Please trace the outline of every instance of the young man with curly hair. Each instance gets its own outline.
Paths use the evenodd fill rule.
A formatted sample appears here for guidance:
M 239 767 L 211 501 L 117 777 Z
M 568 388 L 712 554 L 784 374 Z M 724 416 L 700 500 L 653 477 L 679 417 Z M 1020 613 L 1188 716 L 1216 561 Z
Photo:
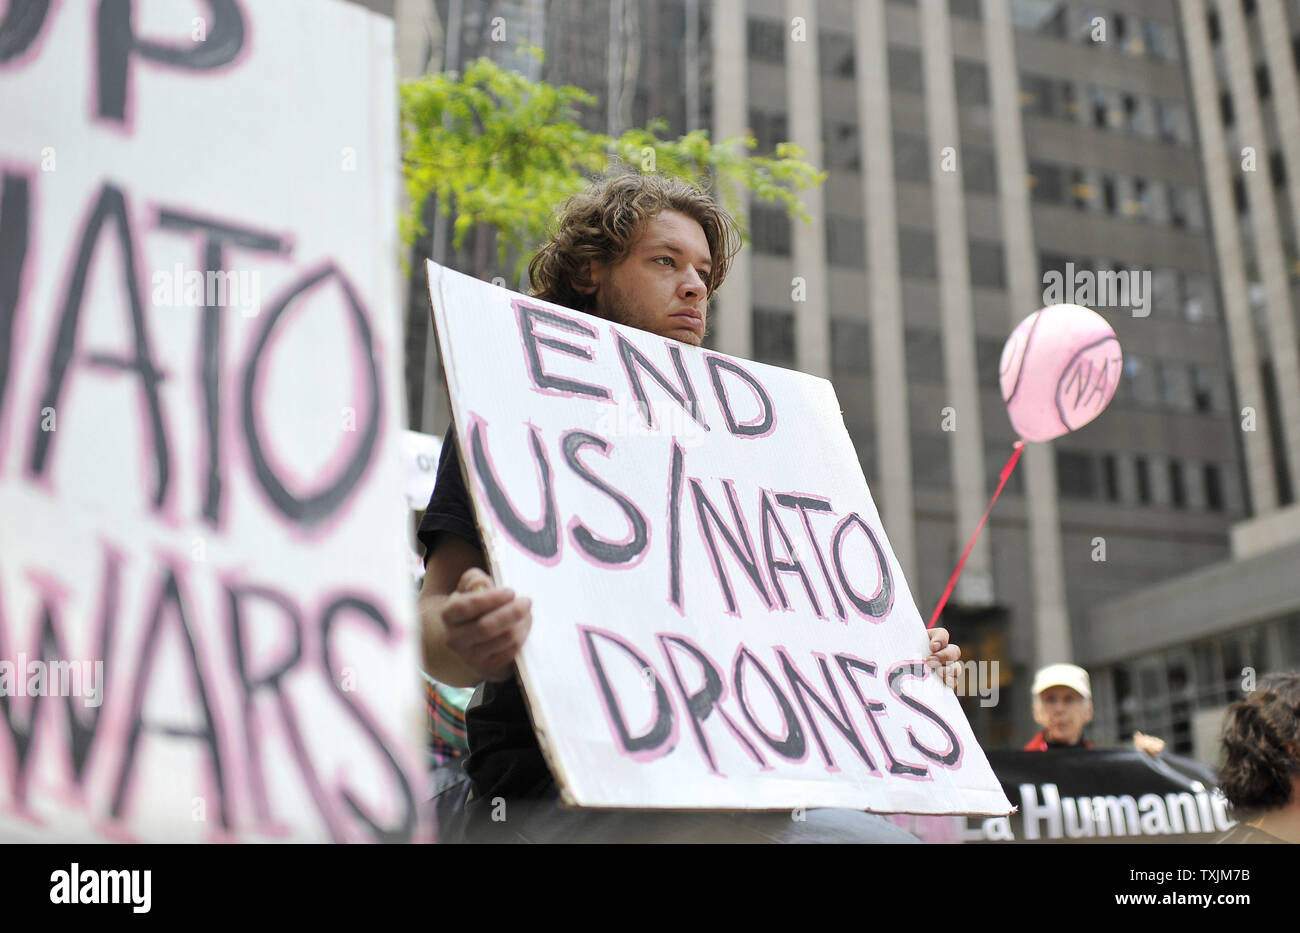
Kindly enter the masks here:
M 711 840 L 785 841 L 792 834 L 845 841 L 898 838 L 883 820 L 850 811 L 810 811 L 808 823 L 792 823 L 788 815 L 755 814 L 745 817 L 635 813 L 570 813 L 558 810 L 556 791 L 529 719 L 513 666 L 531 627 L 530 599 L 491 581 L 462 475 L 452 428 L 443 443 L 435 489 L 418 534 L 426 549 L 426 574 L 420 599 L 425 670 L 438 681 L 457 686 L 483 685 L 482 700 L 466 714 L 470 753 L 465 769 L 474 786 L 469 810 L 475 838 L 537 841 L 638 839 L 662 841 Z M 598 181 L 563 204 L 556 232 L 530 263 L 532 296 L 698 347 L 707 333 L 709 301 L 725 278 L 741 240 L 736 223 L 724 209 L 698 188 L 663 176 L 628 173 Z M 933 630 L 931 666 L 950 678 L 961 653 L 942 628 Z M 494 826 L 486 814 L 504 809 L 506 819 Z

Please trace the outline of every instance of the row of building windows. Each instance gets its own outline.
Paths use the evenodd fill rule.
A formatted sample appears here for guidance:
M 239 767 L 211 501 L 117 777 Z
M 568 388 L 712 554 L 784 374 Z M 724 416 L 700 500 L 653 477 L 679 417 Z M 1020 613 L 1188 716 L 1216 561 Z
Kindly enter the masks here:
M 826 244 L 828 265 L 862 269 L 866 267 L 865 230 L 862 219 L 833 214 L 826 216 Z M 935 239 L 932 230 L 899 226 L 897 230 L 900 275 L 904 278 L 930 280 L 938 278 Z M 753 245 L 756 253 L 786 257 L 792 254 L 792 222 L 783 210 L 766 205 L 756 205 L 751 209 L 750 226 Z M 975 287 L 997 289 L 1005 288 L 1004 254 L 1000 243 L 971 238 L 968 242 L 968 260 L 970 283 Z
M 1212 761 L 1219 753 L 1218 746 L 1196 749 L 1193 742 L 1194 715 L 1199 711 L 1215 710 L 1242 697 L 1248 688 L 1243 680 L 1247 668 L 1256 676 L 1300 668 L 1300 616 L 1294 613 L 1113 665 L 1095 673 L 1094 688 L 1100 687 L 1098 715 L 1103 739 L 1123 742 L 1137 729 L 1166 739 L 1172 752 L 1183 754 L 1197 753 Z
M 1222 513 L 1226 508 L 1224 471 L 1218 463 L 1191 464 L 1177 459 L 1153 458 L 1114 452 L 1094 452 L 1059 448 L 1055 451 L 1058 493 L 1062 499 L 1106 502 L 1118 505 L 1161 506 L 1182 510 L 1197 509 Z M 913 477 L 918 487 L 930 489 L 951 489 L 950 436 L 942 433 L 913 433 L 910 439 Z M 995 442 L 984 445 L 986 490 L 991 493 L 1000 480 L 1000 472 L 1010 452 L 1009 445 Z M 1011 474 L 1004 491 L 1008 495 L 1023 495 L 1024 489 L 1019 470 Z
M 1223 414 L 1229 410 L 1228 387 L 1223 369 L 1210 364 L 1160 359 L 1129 353 L 1124 356 L 1123 373 L 1116 390 L 1115 405 L 1150 408 L 1176 413 Z M 789 310 L 755 309 L 753 330 L 754 358 L 760 361 L 787 367 L 795 364 L 794 314 Z M 870 369 L 869 325 L 866 321 L 831 317 L 832 373 L 835 377 L 867 373 Z M 945 376 L 940 332 L 921 328 L 906 328 L 904 334 L 905 363 L 909 382 L 941 384 Z M 978 385 L 990 391 L 999 385 L 1001 358 L 1004 342 L 996 338 L 978 337 L 975 346 Z
M 1212 281 L 1207 277 L 1165 267 L 1147 270 L 1134 270 L 1120 261 L 1096 257 L 1075 257 L 1049 252 L 1039 252 L 1040 278 L 1046 288 L 1049 273 L 1059 273 L 1063 289 L 1067 280 L 1074 278 L 1077 288 L 1071 292 L 1076 295 L 1081 273 L 1085 273 L 1093 279 L 1092 302 L 1122 312 L 1144 306 L 1152 314 L 1168 319 L 1178 316 L 1190 323 L 1203 323 L 1217 319 L 1217 305 Z M 1135 295 L 1126 288 L 1121 289 L 1127 301 L 1101 302 L 1096 284 L 1102 274 L 1111 272 L 1128 273 L 1133 271 L 1150 273 L 1149 283 L 1144 275 L 1138 281 L 1140 290 L 1149 287 L 1149 294 Z M 1075 303 L 1090 304 L 1087 300 Z
M 1021 72 L 1020 77 L 1020 99 L 1023 111 L 1037 116 L 1068 121 L 1148 139 L 1183 145 L 1192 145 L 1192 128 L 1189 111 L 1184 102 L 1057 77 Z
M 925 93 L 923 60 L 920 49 L 891 45 L 887 48 L 889 84 L 891 92 Z M 954 58 L 953 62 L 956 99 L 959 106 L 989 106 L 989 85 L 986 66 L 982 62 L 970 59 Z
M 1117 49 L 1131 56 L 1152 58 L 1160 61 L 1175 62 L 1179 60 L 1178 37 L 1174 26 L 1130 13 L 1110 10 L 1087 4 L 1071 3 L 1064 0 L 1011 0 L 1011 15 L 1014 28 L 1022 31 L 1066 41 L 1075 41 L 1103 48 Z
M 1171 226 L 1176 229 L 1203 230 L 1206 223 L 1200 189 L 1123 173 L 1109 172 L 1088 167 L 1063 165 L 1032 159 L 1029 164 L 1029 181 L 1032 199 L 1040 203 L 1074 206 L 1075 210 Z
M 1192 495 L 1197 495 L 1198 505 L 1206 510 L 1220 512 L 1225 509 L 1223 468 L 1213 463 L 1190 464 L 1175 458 L 1163 458 L 1163 465 L 1159 467 L 1153 458 L 1116 453 L 1102 453 L 1056 448 L 1056 459 L 1058 491 L 1062 499 L 1102 501 L 1127 505 L 1164 505 L 1177 509 L 1190 509 Z M 1158 496 L 1155 487 L 1158 468 L 1164 472 L 1164 494 Z M 1127 477 L 1121 478 L 1122 471 L 1129 471 Z M 1192 484 L 1198 484 L 1198 490 L 1192 490 Z M 1130 493 L 1124 491 L 1125 485 L 1129 485 Z

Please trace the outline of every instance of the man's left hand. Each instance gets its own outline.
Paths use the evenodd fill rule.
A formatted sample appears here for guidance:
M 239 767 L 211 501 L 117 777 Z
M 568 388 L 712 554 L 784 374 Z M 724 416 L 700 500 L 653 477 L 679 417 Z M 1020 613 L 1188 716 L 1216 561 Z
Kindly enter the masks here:
M 939 673 L 946 685 L 955 688 L 959 680 L 961 669 L 960 659 L 962 651 L 958 645 L 949 644 L 950 634 L 945 628 L 937 627 L 929 630 L 931 654 L 926 659 L 927 666 Z

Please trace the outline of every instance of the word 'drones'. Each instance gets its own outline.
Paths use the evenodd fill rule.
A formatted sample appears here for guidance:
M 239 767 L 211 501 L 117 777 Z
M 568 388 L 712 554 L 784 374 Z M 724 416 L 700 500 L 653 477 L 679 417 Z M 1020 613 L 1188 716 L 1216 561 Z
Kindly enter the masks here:
M 951 726 L 907 686 L 934 676 L 921 660 L 902 661 L 883 673 L 875 663 L 844 652 L 814 656 L 819 677 L 804 670 L 785 647 L 772 647 L 777 672 L 746 644 L 738 645 L 729 664 L 722 663 L 684 634 L 655 633 L 664 663 L 658 664 L 623 635 L 589 626 L 578 626 L 583 654 L 617 749 L 637 761 L 652 761 L 677 749 L 680 721 L 688 724 L 700 755 L 711 772 L 721 775 L 715 741 L 724 736 L 760 769 L 769 769 L 772 758 L 796 764 L 805 761 L 814 748 L 828 771 L 842 768 L 825 736 L 836 733 L 871 773 L 927 779 L 932 767 L 959 768 L 964 746 Z M 650 688 L 653 710 L 645 726 L 628 722 L 629 701 Z M 891 719 L 900 720 L 911 750 L 898 750 L 885 734 Z M 862 730 L 850 708 L 858 710 L 868 729 Z M 757 706 L 754 697 L 764 694 L 773 702 Z M 871 748 L 880 750 L 884 772 Z M 887 690 L 891 702 L 877 698 Z

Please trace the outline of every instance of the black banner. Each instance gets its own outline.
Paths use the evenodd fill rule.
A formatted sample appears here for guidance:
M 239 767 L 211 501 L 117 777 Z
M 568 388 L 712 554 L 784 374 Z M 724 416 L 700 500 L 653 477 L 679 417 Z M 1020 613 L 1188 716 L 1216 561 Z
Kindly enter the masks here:
M 988 760 L 1017 812 L 1008 818 L 967 818 L 966 842 L 1090 843 L 1209 842 L 1232 825 L 1223 798 L 1215 793 L 1215 777 L 1211 768 L 1191 759 L 1165 754 L 1155 757 L 1131 749 L 1034 752 L 988 751 Z

